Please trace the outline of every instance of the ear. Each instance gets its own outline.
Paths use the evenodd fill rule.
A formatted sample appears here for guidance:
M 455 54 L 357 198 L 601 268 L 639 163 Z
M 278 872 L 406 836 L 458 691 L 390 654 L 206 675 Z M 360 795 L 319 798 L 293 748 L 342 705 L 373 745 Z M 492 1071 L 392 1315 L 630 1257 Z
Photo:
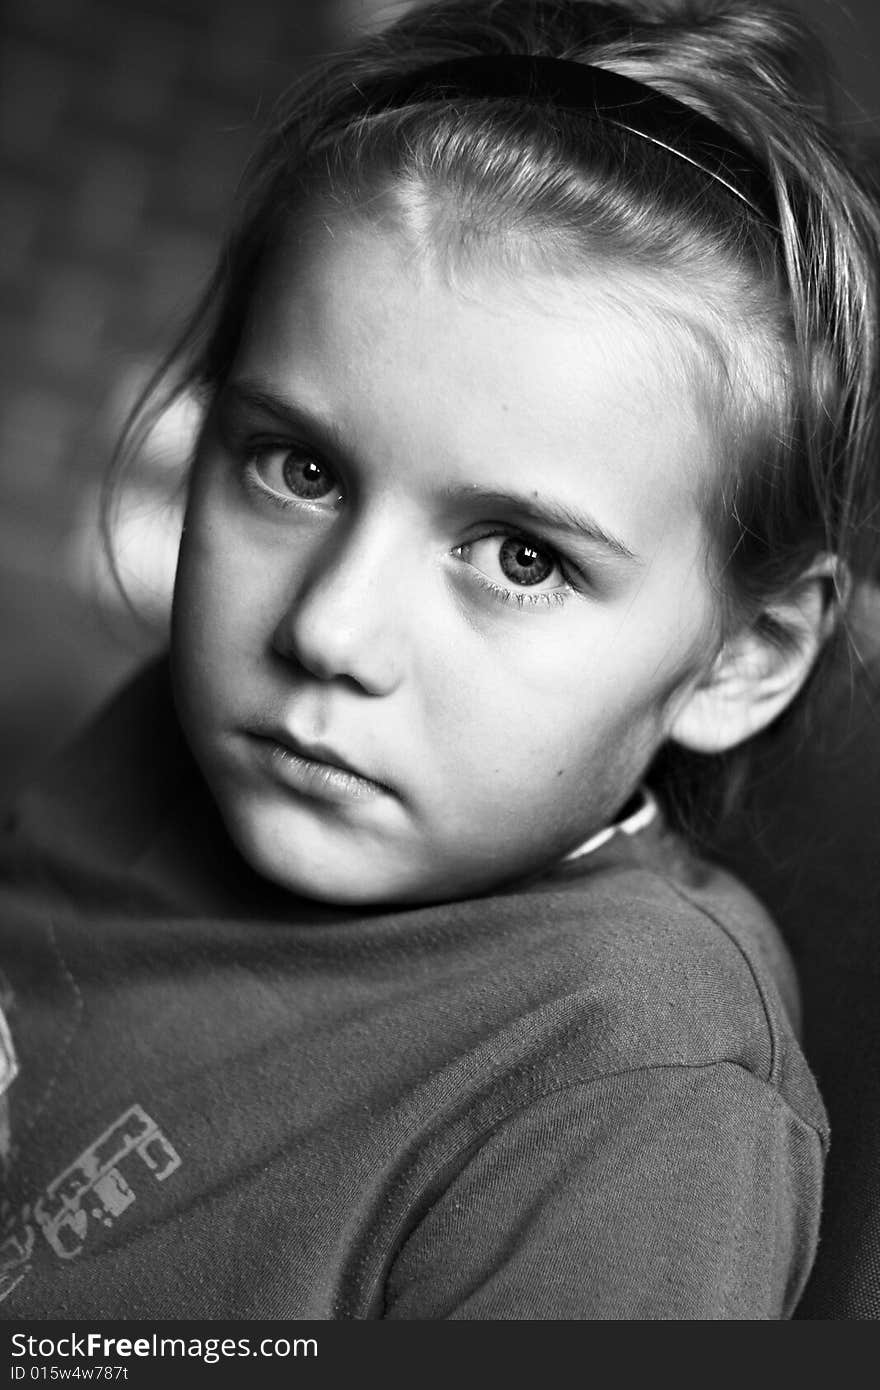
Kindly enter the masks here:
M 752 623 L 743 627 L 726 640 L 708 672 L 685 693 L 670 723 L 669 738 L 687 748 L 698 753 L 717 754 L 732 748 L 765 729 L 791 704 L 807 679 L 824 644 L 834 628 L 849 583 L 836 559 L 823 556 L 783 599 L 770 604 Z

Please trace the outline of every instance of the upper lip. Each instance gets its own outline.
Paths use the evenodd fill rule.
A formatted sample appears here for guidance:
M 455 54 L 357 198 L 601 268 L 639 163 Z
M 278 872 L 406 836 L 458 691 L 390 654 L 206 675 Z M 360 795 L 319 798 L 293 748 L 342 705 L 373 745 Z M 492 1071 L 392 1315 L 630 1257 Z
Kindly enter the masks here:
M 384 782 L 368 773 L 334 749 L 319 741 L 310 742 L 294 735 L 288 729 L 273 727 L 266 729 L 258 729 L 254 731 L 258 737 L 271 739 L 289 750 L 297 756 L 306 760 L 331 766 L 363 780 L 386 786 Z

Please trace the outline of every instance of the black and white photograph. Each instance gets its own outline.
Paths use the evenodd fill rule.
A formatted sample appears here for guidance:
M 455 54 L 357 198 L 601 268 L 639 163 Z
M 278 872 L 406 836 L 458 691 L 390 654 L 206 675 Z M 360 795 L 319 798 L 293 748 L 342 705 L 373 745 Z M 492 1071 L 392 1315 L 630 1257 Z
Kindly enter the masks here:
M 0 1309 L 11 1381 L 248 1375 L 257 1388 L 343 1345 L 362 1362 L 366 1347 L 342 1323 L 880 1320 L 880 9 L 860 0 L 8 0 L 0 13 L 0 578 Z

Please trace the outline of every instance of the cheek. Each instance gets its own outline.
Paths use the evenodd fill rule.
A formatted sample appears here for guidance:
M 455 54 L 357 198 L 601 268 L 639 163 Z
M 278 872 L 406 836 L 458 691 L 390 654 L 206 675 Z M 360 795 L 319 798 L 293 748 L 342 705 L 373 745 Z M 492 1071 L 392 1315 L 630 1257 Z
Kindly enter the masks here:
M 526 633 L 515 642 L 490 647 L 478 641 L 459 646 L 455 664 L 437 662 L 432 676 L 424 675 L 420 683 L 426 695 L 426 721 L 437 730 L 447 763 L 465 758 L 472 771 L 507 779 L 523 775 L 546 776 L 570 775 L 581 765 L 593 764 L 598 754 L 631 740 L 635 726 L 643 727 L 655 701 L 634 692 L 621 667 L 584 656 L 585 637 L 564 629 L 551 634 Z
M 426 781 L 438 841 L 456 837 L 476 855 L 496 854 L 503 845 L 509 854 L 553 858 L 609 820 L 633 785 L 639 781 L 656 745 L 656 726 L 651 717 L 598 695 L 594 689 L 539 683 L 511 691 L 493 689 L 489 698 L 450 700 L 442 730 L 432 729 L 431 752 L 439 761 L 426 763 L 432 774 Z
M 221 506 L 208 495 L 197 494 L 189 508 L 181 546 L 174 597 L 174 621 L 177 632 L 187 640 L 203 660 L 252 648 L 257 641 L 265 641 L 266 629 L 274 627 L 278 585 L 277 566 L 256 552 L 242 527 L 232 523 Z
M 692 677 L 703 649 L 704 612 L 702 603 L 683 619 L 670 602 L 645 593 L 619 610 L 588 606 L 513 618 L 503 640 L 487 642 L 476 632 L 458 650 L 455 664 L 437 661 L 430 677 L 423 672 L 422 689 L 431 692 L 427 716 L 444 730 L 443 745 L 448 764 L 465 755 L 472 769 L 502 780 L 523 776 L 573 787 L 606 771 L 609 778 L 643 767 L 663 740 L 674 697 Z
M 250 669 L 252 653 L 260 631 L 261 598 L 251 590 L 261 568 L 248 563 L 231 529 L 218 528 L 205 513 L 191 509 L 182 541 L 178 565 L 172 614 L 171 659 L 177 698 L 192 738 L 198 739 L 203 731 L 239 700 L 242 673 Z

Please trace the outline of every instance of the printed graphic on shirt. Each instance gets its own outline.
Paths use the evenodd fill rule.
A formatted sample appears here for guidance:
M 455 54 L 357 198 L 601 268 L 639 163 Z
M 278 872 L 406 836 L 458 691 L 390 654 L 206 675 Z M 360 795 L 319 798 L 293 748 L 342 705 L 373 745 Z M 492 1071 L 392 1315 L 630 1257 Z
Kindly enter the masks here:
M 60 1259 L 70 1260 L 81 1253 L 91 1233 L 113 1226 L 136 1200 L 138 1180 L 149 1174 L 153 1181 L 164 1182 L 181 1164 L 180 1156 L 152 1118 L 138 1105 L 132 1106 L 47 1187 L 31 1208 L 29 1203 L 0 1229 L 0 1303 L 29 1272 L 38 1234 L 42 1236 Z
M 0 994 L 0 1170 L 4 1170 L 8 1165 L 11 1143 L 8 1102 L 6 1093 L 18 1073 L 18 1066 L 10 1030 L 3 1008 L 4 1000 Z M 2 976 L 0 976 L 0 991 L 3 986 Z
M 0 999 L 0 1095 L 5 1094 L 18 1072 L 18 1066 L 10 1030 Z

